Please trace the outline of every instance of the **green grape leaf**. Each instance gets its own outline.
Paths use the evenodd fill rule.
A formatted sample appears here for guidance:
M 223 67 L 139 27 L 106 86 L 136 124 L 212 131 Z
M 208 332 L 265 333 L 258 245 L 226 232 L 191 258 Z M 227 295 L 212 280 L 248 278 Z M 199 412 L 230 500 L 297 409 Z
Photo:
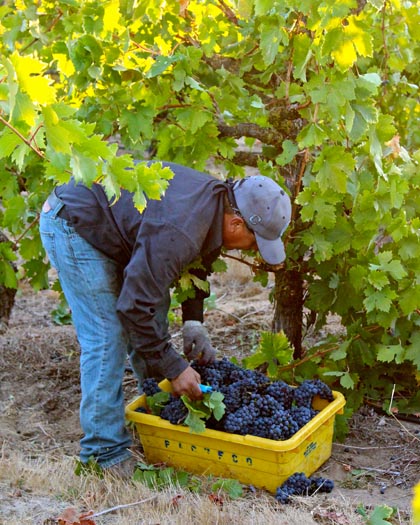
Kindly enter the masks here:
M 277 156 L 275 160 L 277 165 L 284 166 L 290 163 L 294 158 L 298 152 L 298 148 L 296 144 L 290 140 L 286 139 L 282 145 L 282 150 L 283 150 L 281 154 Z
M 420 286 L 418 283 L 417 285 L 411 286 L 407 289 L 400 292 L 398 300 L 399 305 L 403 314 L 408 315 L 417 310 L 420 309 Z
M 6 207 L 3 218 L 3 226 L 7 228 L 11 233 L 18 231 L 19 227 L 26 215 L 26 204 L 24 199 L 22 195 L 18 195 L 13 197 L 4 203 Z
M 337 361 L 343 359 L 345 359 L 347 355 L 347 352 L 351 344 L 351 340 L 346 341 L 340 345 L 338 349 L 331 352 L 330 356 L 333 361 Z
M 310 123 L 300 131 L 297 137 L 298 145 L 301 150 L 307 147 L 320 146 L 327 138 L 327 134 L 323 128 L 320 124 Z
M 256 351 L 251 356 L 244 358 L 244 363 L 247 368 L 254 369 L 264 364 L 268 365 L 267 371 L 270 377 L 276 377 L 278 372 L 278 367 L 290 363 L 293 357 L 293 348 L 287 338 L 283 331 L 277 333 L 267 332 L 262 332 L 259 345 Z
M 0 158 L 4 158 L 10 156 L 16 147 L 21 144 L 21 140 L 17 135 L 7 128 L 6 128 L 4 132 L 0 137 Z
M 212 491 L 217 492 L 221 490 L 227 493 L 231 499 L 235 499 L 239 498 L 243 496 L 243 486 L 238 480 L 234 479 L 219 479 L 211 485 Z
M 71 153 L 71 145 L 70 134 L 68 130 L 60 124 L 59 116 L 57 114 L 51 106 L 45 106 L 43 109 L 44 123 L 47 140 L 52 149 L 58 152 L 69 154 Z
M 353 170 L 355 165 L 355 161 L 353 156 L 345 151 L 344 148 L 336 146 L 327 146 L 322 152 L 316 160 L 313 167 L 313 170 L 318 173 L 317 178 L 320 188 L 323 192 L 327 192 L 331 190 L 337 191 L 339 193 L 345 193 L 347 189 L 348 176 Z
M 146 396 L 146 402 L 148 407 L 153 415 L 160 415 L 162 409 L 168 402 L 170 398 L 170 392 L 160 391 L 150 396 Z
M 204 395 L 203 403 L 208 406 L 215 419 L 219 422 L 224 415 L 225 413 L 225 404 L 223 403 L 224 395 L 220 392 L 215 391 Z
M 379 361 L 386 362 L 390 363 L 390 362 L 394 361 L 399 364 L 403 362 L 405 357 L 405 351 L 402 347 L 400 343 L 395 345 L 377 345 L 376 348 L 378 359 Z
M 386 520 L 394 515 L 394 509 L 386 505 L 382 505 L 380 506 L 376 506 L 370 515 L 366 522 L 366 525 L 391 525 L 391 522 Z
M 255 3 L 254 7 L 256 16 L 265 15 L 269 13 L 273 6 L 273 4 L 272 0 L 255 0 Z
M 195 108 L 188 108 L 180 110 L 177 114 L 177 118 L 180 124 L 194 134 L 208 122 L 212 120 L 212 117 L 210 113 L 206 111 L 200 111 Z
M 294 36 L 293 44 L 294 42 L 294 51 L 293 58 L 294 70 L 293 75 L 295 79 L 299 79 L 306 82 L 306 70 L 309 62 L 313 56 L 313 52 L 311 48 L 312 40 L 305 34 L 298 34 Z
M 13 268 L 8 261 L 2 260 L 0 258 L 0 286 L 4 286 L 7 288 L 15 289 L 18 287 L 18 283 L 17 276 Z
M 205 431 L 205 421 L 211 416 L 211 412 L 210 408 L 201 401 L 191 401 L 188 397 L 184 395 L 181 399 L 188 410 L 188 414 L 184 422 L 185 425 L 187 425 L 192 433 L 201 433 Z M 210 394 L 204 394 L 205 396 Z
M 154 63 L 151 67 L 146 74 L 146 78 L 152 78 L 162 74 L 164 72 L 173 64 L 177 62 L 181 57 L 177 55 L 167 56 L 159 55 L 156 59 Z
M 3 241 L 1 242 L 0 243 L 0 255 L 5 259 L 8 261 L 13 261 L 17 260 L 17 256 L 15 252 L 13 250 L 11 242 Z
M 117 145 L 108 145 L 101 137 L 97 135 L 92 136 L 83 138 L 83 141 L 74 146 L 74 151 L 79 152 L 86 156 L 91 158 L 94 162 L 98 156 L 101 160 L 107 160 L 115 155 L 117 149 Z M 77 135 L 80 131 L 76 130 Z M 69 124 L 71 125 L 71 123 L 66 123 L 66 125 Z
M 151 138 L 153 134 L 153 124 L 154 112 L 152 108 L 142 107 L 134 111 L 126 109 L 123 110 L 121 116 L 121 128 L 127 127 L 131 140 L 134 142 L 138 141 L 141 135 L 146 138 Z
M 340 378 L 340 385 L 344 388 L 351 390 L 353 390 L 355 387 L 356 382 L 353 374 L 351 374 L 348 372 L 344 372 Z
M 392 259 L 393 255 L 391 251 L 385 251 L 378 254 L 377 259 L 378 257 L 379 264 L 369 264 L 369 268 L 372 270 L 377 270 L 389 273 L 391 277 L 396 280 L 400 280 L 407 275 L 407 272 L 399 260 Z
M 420 373 L 420 353 L 418 350 L 420 343 L 420 331 L 415 331 L 410 338 L 410 344 L 407 348 L 406 353 L 406 358 L 412 361 L 417 368 Z
M 319 262 L 329 260 L 333 255 L 333 243 L 327 240 L 322 233 L 315 230 L 311 231 L 313 232 L 307 231 L 301 236 L 305 244 L 312 247 L 314 254 L 315 260 Z
M 378 310 L 384 312 L 389 312 L 392 304 L 392 300 L 396 298 L 397 294 L 393 291 L 388 289 L 383 291 L 374 291 L 367 297 L 363 300 L 363 304 L 365 305 L 367 312 L 371 312 L 374 310 Z
M 379 290 L 381 290 L 385 286 L 389 284 L 389 280 L 386 274 L 378 270 L 376 271 L 372 271 L 368 276 L 368 282 L 375 288 Z
M 349 390 L 353 390 L 358 380 L 358 378 L 357 374 L 352 374 L 348 372 L 334 371 L 330 371 L 322 373 L 324 376 L 328 376 L 339 377 L 340 379 L 340 385 L 344 388 L 348 389 Z
M 226 261 L 225 261 L 220 258 L 219 258 L 215 260 L 212 265 L 212 272 L 226 272 L 228 268 Z
M 94 160 L 80 153 L 74 149 L 70 164 L 75 180 L 79 182 L 83 182 L 88 185 L 92 184 L 97 177 L 97 168 L 96 164 Z
M 272 64 L 278 53 L 280 43 L 287 44 L 288 36 L 284 28 L 279 25 L 276 19 L 272 19 L 269 19 L 261 24 L 260 32 L 260 45 L 262 52 L 263 60 L 266 66 Z

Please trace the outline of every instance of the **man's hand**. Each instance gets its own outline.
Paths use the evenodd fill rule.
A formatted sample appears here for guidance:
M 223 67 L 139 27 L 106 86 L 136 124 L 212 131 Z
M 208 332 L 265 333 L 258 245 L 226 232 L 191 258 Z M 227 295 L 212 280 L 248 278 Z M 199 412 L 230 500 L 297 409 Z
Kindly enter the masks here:
M 203 395 L 199 387 L 201 380 L 200 375 L 189 365 L 180 375 L 173 379 L 171 381 L 173 392 L 173 394 L 177 396 L 186 395 L 192 400 L 202 399 Z
M 205 365 L 210 363 L 215 360 L 216 352 L 210 342 L 207 330 L 200 321 L 192 320 L 186 320 L 183 325 L 182 330 L 184 345 L 184 353 L 189 362 L 196 359 L 199 365 Z

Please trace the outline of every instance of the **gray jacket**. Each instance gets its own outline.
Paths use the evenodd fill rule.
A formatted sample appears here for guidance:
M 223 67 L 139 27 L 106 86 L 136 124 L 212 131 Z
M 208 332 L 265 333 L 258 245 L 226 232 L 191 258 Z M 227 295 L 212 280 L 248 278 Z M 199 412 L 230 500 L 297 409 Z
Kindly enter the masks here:
M 172 346 L 168 330 L 167 315 L 170 303 L 170 289 L 185 267 L 201 256 L 205 268 L 194 272 L 204 279 L 211 271 L 211 265 L 220 253 L 222 242 L 223 208 L 223 197 L 228 185 L 205 173 L 171 163 L 161 163 L 171 168 L 175 174 L 161 200 L 149 200 L 142 214 L 134 207 L 132 194 L 124 189 L 118 201 L 110 205 L 102 187 L 96 183 L 90 188 L 72 181 L 56 188 L 56 194 L 64 203 L 63 215 L 88 242 L 121 265 L 122 286 L 117 305 L 117 312 L 128 334 L 133 349 L 143 354 L 153 372 L 172 379 L 180 374 L 188 365 Z M 209 294 L 197 289 L 195 297 L 183 302 L 183 319 L 203 320 L 203 300 Z

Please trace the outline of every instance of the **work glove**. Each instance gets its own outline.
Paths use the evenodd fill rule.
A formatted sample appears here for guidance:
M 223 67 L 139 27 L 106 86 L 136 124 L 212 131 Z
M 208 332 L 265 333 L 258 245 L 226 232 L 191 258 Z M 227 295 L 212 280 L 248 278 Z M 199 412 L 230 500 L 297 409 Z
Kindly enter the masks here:
M 216 351 L 212 346 L 210 342 L 207 330 L 201 321 L 189 320 L 184 322 L 182 329 L 183 340 L 184 344 L 184 353 L 188 361 L 197 360 L 199 364 L 205 365 L 210 363 L 215 360 L 216 355 Z

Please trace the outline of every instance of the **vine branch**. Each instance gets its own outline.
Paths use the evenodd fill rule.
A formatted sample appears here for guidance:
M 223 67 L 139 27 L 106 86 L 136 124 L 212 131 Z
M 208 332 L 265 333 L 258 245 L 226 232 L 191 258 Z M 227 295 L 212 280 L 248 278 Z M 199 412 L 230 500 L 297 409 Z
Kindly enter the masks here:
M 340 344 L 334 344 L 332 346 L 306 356 L 294 362 L 284 366 L 278 368 L 278 371 L 281 372 L 285 371 L 292 370 L 305 363 L 313 359 L 324 356 L 333 351 L 338 349 L 340 346 Z M 365 330 L 369 332 L 373 332 L 379 329 L 381 327 L 378 325 L 373 325 L 365 328 Z M 361 338 L 361 334 L 357 334 L 350 339 L 351 343 Z
M 222 122 L 218 122 L 218 129 L 221 136 L 226 137 L 241 138 L 245 136 L 248 137 L 255 138 L 266 144 L 273 145 L 280 148 L 285 137 L 272 129 L 268 128 L 264 128 L 254 123 L 241 123 L 234 126 L 230 126 Z
M 238 257 L 225 253 L 223 253 L 222 256 L 242 263 L 248 266 L 255 272 L 263 271 L 272 272 L 276 272 L 284 267 L 284 263 L 277 265 L 270 265 L 261 261 L 257 263 L 248 261 L 242 258 Z
M 40 215 L 41 214 L 37 213 L 35 218 L 26 228 L 17 239 L 16 238 L 13 242 L 12 250 L 17 251 L 19 242 L 24 238 L 28 231 L 30 231 L 33 226 L 39 221 Z
M 63 13 L 60 8 L 57 15 L 52 21 L 46 29 L 46 33 L 49 33 L 58 22 L 63 15 Z M 35 38 L 30 42 L 23 48 L 19 51 L 22 53 L 37 42 L 40 38 Z
M 226 5 L 226 3 L 222 0 L 218 0 L 219 6 L 222 11 L 230 21 L 234 24 L 238 26 L 239 24 L 238 19 L 230 7 Z
M 12 125 L 0 115 L 0 122 L 7 127 L 15 134 L 31 149 L 37 154 L 40 158 L 45 159 L 45 157 L 43 153 L 38 147 L 33 145 L 32 140 L 34 139 L 36 132 L 34 133 L 30 139 L 27 139 Z

